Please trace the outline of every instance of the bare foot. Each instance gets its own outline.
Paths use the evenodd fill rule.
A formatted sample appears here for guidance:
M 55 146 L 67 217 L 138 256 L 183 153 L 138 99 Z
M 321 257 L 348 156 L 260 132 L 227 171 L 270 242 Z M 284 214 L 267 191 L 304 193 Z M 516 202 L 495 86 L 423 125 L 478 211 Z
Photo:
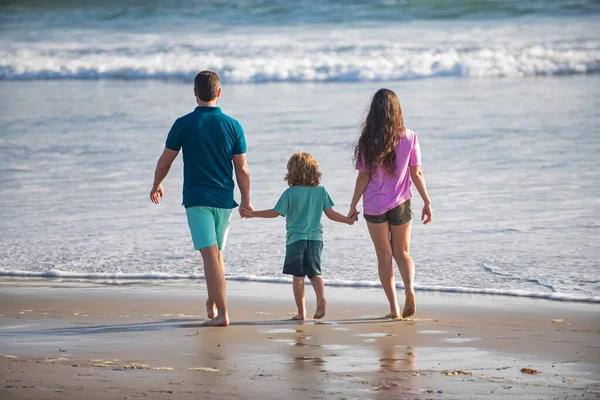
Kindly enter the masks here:
M 317 309 L 314 315 L 314 319 L 322 319 L 326 314 L 326 309 L 327 303 L 325 299 L 323 298 L 319 304 L 318 302 Z
M 306 316 L 299 313 L 295 316 L 291 318 L 293 320 L 302 321 L 306 320 Z
M 405 306 L 402 313 L 402 318 L 409 318 L 414 316 L 416 312 L 416 308 L 415 297 L 414 293 L 409 293 L 406 295 Z
M 217 316 L 213 319 L 207 321 L 202 325 L 209 326 L 224 326 L 224 327 L 229 325 L 229 320 L 227 315 L 225 314 L 224 316 L 220 315 Z
M 385 316 L 385 318 L 390 319 L 399 319 L 400 317 L 398 313 L 396 312 L 391 312 Z
M 214 302 L 209 299 L 208 298 L 205 304 L 206 304 L 207 317 L 210 319 L 212 319 L 216 317 L 218 313 Z

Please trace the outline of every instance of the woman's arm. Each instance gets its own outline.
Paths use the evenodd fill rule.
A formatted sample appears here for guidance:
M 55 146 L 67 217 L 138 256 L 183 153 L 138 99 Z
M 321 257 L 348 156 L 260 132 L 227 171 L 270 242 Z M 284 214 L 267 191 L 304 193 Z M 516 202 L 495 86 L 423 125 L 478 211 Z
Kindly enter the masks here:
M 424 203 L 421 219 L 423 222 L 423 224 L 427 224 L 432 221 L 431 202 L 427 190 L 424 176 L 420 166 L 411 166 L 410 169 L 411 178 L 413 183 L 417 189 Z
M 275 218 L 280 216 L 281 215 L 271 209 L 270 210 L 266 210 L 258 211 L 247 210 L 243 211 L 248 217 L 253 218 L 255 217 L 260 218 Z
M 351 217 L 347 217 L 340 214 L 334 210 L 333 211 L 333 207 L 331 207 L 324 210 L 324 211 L 327 217 L 331 220 L 336 222 L 345 223 L 349 225 L 353 225 L 355 221 L 356 221 L 358 217 L 358 212 L 355 216 Z
M 355 186 L 354 194 L 350 205 L 350 209 L 347 216 L 351 218 L 358 215 L 358 211 L 357 211 L 356 207 L 366 188 L 370 180 L 370 173 L 366 172 L 359 171 L 356 181 Z

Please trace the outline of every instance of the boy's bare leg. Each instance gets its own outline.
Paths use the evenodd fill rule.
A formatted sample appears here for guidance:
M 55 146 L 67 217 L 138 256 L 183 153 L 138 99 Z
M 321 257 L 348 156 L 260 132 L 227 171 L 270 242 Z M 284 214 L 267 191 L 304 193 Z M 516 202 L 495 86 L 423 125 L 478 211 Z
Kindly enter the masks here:
M 214 301 L 210 295 L 209 294 L 206 304 L 207 316 L 210 320 L 211 319 L 215 318 L 218 314 L 218 310 L 217 309 Z M 219 252 L 219 259 L 221 267 L 224 275 L 224 270 L 223 253 L 221 249 Z
M 402 318 L 408 318 L 414 316 L 416 312 L 415 292 L 413 287 L 414 277 L 414 264 L 412 259 L 409 254 L 411 230 L 411 223 L 410 221 L 402 225 L 390 227 L 394 260 L 395 259 L 405 287 L 405 306 L 402 313 Z
M 305 287 L 304 283 L 305 277 L 299 277 L 293 276 L 293 287 L 294 297 L 298 310 L 298 314 L 291 319 L 296 320 L 306 320 L 305 295 Z
M 324 297 L 324 281 L 321 275 L 317 275 L 312 278 L 309 278 L 314 289 L 316 295 L 317 303 L 317 308 L 313 318 L 318 319 L 323 318 L 326 314 L 326 307 L 327 303 Z
M 226 285 L 221 257 L 216 244 L 206 248 L 200 249 L 204 264 L 204 269 L 205 277 L 209 299 L 213 301 L 216 306 L 218 314 L 215 318 L 204 323 L 205 325 L 214 326 L 228 326 L 229 322 L 227 310 L 226 295 Z

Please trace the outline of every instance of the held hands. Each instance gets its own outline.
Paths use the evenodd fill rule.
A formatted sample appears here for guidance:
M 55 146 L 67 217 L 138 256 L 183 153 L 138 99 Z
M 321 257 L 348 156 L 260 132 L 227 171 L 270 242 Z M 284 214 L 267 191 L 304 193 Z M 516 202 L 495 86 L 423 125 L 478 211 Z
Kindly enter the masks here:
M 164 190 L 161 183 L 157 186 L 153 187 L 150 193 L 150 199 L 154 204 L 158 204 L 160 203 L 160 199 L 162 198 L 164 194 Z
M 360 212 L 357 211 L 356 206 L 351 205 L 348 212 L 347 216 L 348 220 L 348 225 L 353 225 L 358 219 Z
M 354 219 L 354 221 L 357 221 L 359 213 L 354 205 L 351 205 L 348 212 L 347 217 L 350 218 Z
M 240 205 L 239 209 L 239 213 L 241 218 L 253 218 L 254 207 L 249 203 L 248 204 L 244 204 Z
M 353 225 L 358 219 L 358 215 L 359 217 L 360 212 L 357 212 L 357 213 L 350 217 L 347 217 L 348 221 L 347 222 L 348 225 Z

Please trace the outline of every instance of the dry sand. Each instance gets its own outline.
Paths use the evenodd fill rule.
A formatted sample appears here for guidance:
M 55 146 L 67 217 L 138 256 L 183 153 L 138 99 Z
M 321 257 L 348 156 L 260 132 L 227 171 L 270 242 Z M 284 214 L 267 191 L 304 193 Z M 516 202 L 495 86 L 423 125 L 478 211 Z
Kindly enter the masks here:
M 296 314 L 290 285 L 228 282 L 228 295 L 232 325 L 227 328 L 203 327 L 205 287 L 203 282 L 107 285 L 45 280 L 4 280 L 0 282 L 0 398 L 7 399 L 329 399 L 531 399 L 600 398 L 600 305 L 495 296 L 417 293 L 418 311 L 416 319 L 392 321 L 380 318 L 388 312 L 381 289 L 326 288 L 329 306 L 325 320 L 301 322 L 287 320 Z M 314 311 L 314 298 L 307 287 L 309 315 Z M 521 373 L 522 368 L 539 371 L 535 374 Z

